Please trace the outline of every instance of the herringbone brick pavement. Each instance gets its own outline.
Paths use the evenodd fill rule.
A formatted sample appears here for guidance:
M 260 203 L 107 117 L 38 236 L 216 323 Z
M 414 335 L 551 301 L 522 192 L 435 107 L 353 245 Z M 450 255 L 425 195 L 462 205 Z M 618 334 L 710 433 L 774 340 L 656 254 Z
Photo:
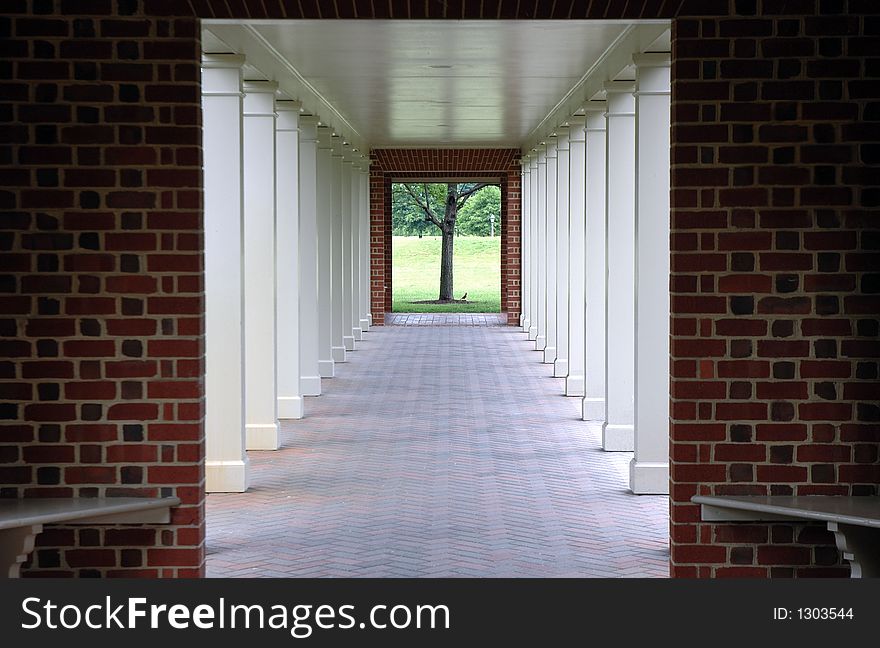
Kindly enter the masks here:
M 208 576 L 317 577 L 666 577 L 668 561 L 667 497 L 630 495 L 626 490 L 629 453 L 604 453 L 599 446 L 600 430 L 580 420 L 580 400 L 562 397 L 562 381 L 551 377 L 552 365 L 544 365 L 521 333 L 509 327 L 385 327 L 372 329 L 335 378 L 324 382 L 325 394 L 307 401 L 307 418 L 283 423 L 284 447 L 277 452 L 251 452 L 253 486 L 245 494 L 211 494 L 207 499 Z
M 392 326 L 505 326 L 507 322 L 507 315 L 503 313 L 385 313 L 385 324 Z

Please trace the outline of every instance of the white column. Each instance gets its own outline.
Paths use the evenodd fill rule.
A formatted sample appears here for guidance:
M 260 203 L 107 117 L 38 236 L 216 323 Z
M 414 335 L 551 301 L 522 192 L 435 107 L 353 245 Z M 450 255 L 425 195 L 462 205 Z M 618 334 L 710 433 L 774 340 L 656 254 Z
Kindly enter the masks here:
M 248 488 L 249 464 L 245 450 L 243 265 L 242 116 L 241 68 L 244 62 L 244 56 L 229 54 L 205 55 L 202 60 L 203 151 L 204 158 L 205 304 L 206 375 L 205 380 L 206 490 L 210 492 L 243 492 Z
M 359 232 L 359 258 L 360 268 L 359 272 L 360 284 L 359 293 L 360 303 L 359 307 L 360 321 L 360 327 L 363 333 L 368 331 L 371 323 L 370 312 L 370 232 L 369 211 L 370 207 L 369 194 L 369 169 L 370 161 L 364 157 L 361 164 L 361 172 L 359 176 L 360 185 Z
M 346 355 L 344 326 L 345 318 L 343 276 L 344 267 L 343 262 L 343 238 L 344 234 L 343 217 L 343 149 L 341 137 L 335 134 L 332 138 L 331 173 L 331 199 L 332 221 L 331 254 L 331 351 L 334 362 L 340 363 L 346 361 Z
M 276 150 L 276 299 L 278 419 L 297 419 L 303 417 L 303 403 L 301 385 L 299 312 L 300 308 L 299 231 L 299 135 L 298 126 L 300 103 L 295 101 L 277 101 Z
M 522 177 L 521 186 L 521 308 L 520 325 L 523 332 L 528 333 L 530 326 L 531 269 L 530 262 L 531 243 L 530 196 L 530 157 L 527 153 L 520 160 Z
M 319 296 L 318 289 L 318 239 L 317 204 L 318 200 L 317 173 L 317 117 L 309 115 L 300 116 L 299 200 L 300 204 L 300 342 L 301 384 L 303 396 L 319 396 L 322 390 L 319 363 L 319 339 L 320 333 L 318 313 Z
M 547 139 L 546 166 L 545 212 L 545 242 L 546 292 L 545 299 L 546 335 L 543 359 L 544 364 L 554 364 L 556 357 L 557 331 L 556 296 L 556 276 L 557 262 L 556 258 L 557 238 L 557 201 L 556 197 L 557 177 L 557 137 L 553 135 Z
M 246 442 L 248 450 L 276 450 L 279 446 L 277 403 L 275 283 L 275 123 L 274 101 L 277 83 L 265 81 L 244 81 L 244 213 L 245 325 L 245 366 Z
M 569 121 L 570 126 L 569 133 L 570 162 L 569 175 L 569 228 L 568 251 L 569 257 L 568 328 L 569 353 L 568 372 L 565 384 L 565 395 L 576 397 L 584 395 L 584 347 L 585 325 L 584 313 L 585 285 L 584 271 L 585 257 L 584 251 L 585 221 L 585 134 L 584 130 L 585 118 L 581 116 L 573 116 Z
M 634 405 L 634 456 L 630 465 L 630 489 L 637 494 L 669 494 L 669 331 L 670 309 L 669 281 L 670 265 L 670 227 L 669 204 L 670 182 L 670 55 L 660 53 L 635 55 L 636 73 L 635 111 L 636 133 L 635 261 L 635 362 Z
M 543 351 L 546 345 L 547 303 L 547 212 L 546 208 L 547 178 L 547 145 L 543 143 L 538 146 L 537 173 L 537 224 L 536 228 L 537 236 L 537 291 L 536 324 L 537 328 L 535 346 L 536 351 Z
M 582 419 L 592 421 L 605 421 L 605 306 L 606 235 L 605 230 L 606 204 L 606 105 L 604 101 L 591 101 L 584 107 L 587 116 L 586 129 L 586 205 L 586 282 L 585 395 L 582 408 Z
M 318 359 L 319 375 L 324 378 L 332 378 L 335 374 L 335 364 L 332 351 L 332 223 L 332 146 L 331 129 L 325 126 L 317 127 L 317 231 L 318 271 L 317 292 L 318 306 L 317 310 L 318 326 Z
M 538 155 L 536 147 L 530 156 L 529 163 L 529 239 L 529 268 L 530 272 L 529 307 L 529 318 L 528 339 L 532 341 L 536 340 L 538 332 L 537 322 L 538 318 L 538 250 L 539 246 L 538 229 Z
M 342 287 L 343 345 L 347 351 L 355 351 L 355 340 L 353 328 L 354 317 L 353 308 L 353 262 L 352 253 L 353 243 L 352 233 L 353 177 L 354 172 L 353 167 L 352 153 L 349 145 L 344 142 L 343 147 L 342 180 L 342 203 L 341 207 L 342 221 Z
M 607 189 L 606 230 L 607 240 L 606 265 L 606 413 L 603 425 L 603 449 L 611 451 L 633 451 L 634 389 L 634 205 L 635 158 L 634 81 L 612 81 L 605 84 L 607 100 Z
M 556 356 L 554 363 L 554 377 L 565 378 L 568 374 L 569 343 L 568 338 L 569 262 L 569 138 L 569 127 L 563 126 L 557 129 L 557 180 L 555 192 L 556 204 Z
M 355 343 L 363 339 L 361 326 L 360 309 L 360 246 L 361 172 L 359 154 L 353 149 L 351 185 L 351 264 L 352 268 L 351 291 L 351 309 L 352 333 Z

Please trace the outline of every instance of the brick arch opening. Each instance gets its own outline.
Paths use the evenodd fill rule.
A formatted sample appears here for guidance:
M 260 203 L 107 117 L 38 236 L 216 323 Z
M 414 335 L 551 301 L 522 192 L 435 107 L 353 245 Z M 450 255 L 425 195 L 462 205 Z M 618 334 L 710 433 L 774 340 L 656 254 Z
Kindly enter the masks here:
M 386 311 L 390 313 L 392 306 L 392 253 L 391 182 L 404 180 L 441 182 L 448 180 L 497 182 L 501 189 L 501 276 L 500 280 L 501 312 L 506 315 L 508 324 L 518 324 L 520 310 L 520 185 L 519 150 L 510 148 L 474 149 L 380 149 L 371 151 L 370 184 L 370 260 L 371 312 L 373 325 L 384 325 Z

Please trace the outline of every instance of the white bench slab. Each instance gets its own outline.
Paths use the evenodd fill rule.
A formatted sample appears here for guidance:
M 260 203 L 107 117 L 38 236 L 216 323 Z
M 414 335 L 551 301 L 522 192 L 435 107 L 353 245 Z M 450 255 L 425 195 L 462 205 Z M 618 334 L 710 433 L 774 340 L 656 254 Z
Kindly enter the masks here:
M 0 499 L 0 578 L 19 578 L 20 568 L 34 548 L 36 536 L 42 532 L 44 525 L 53 523 L 95 525 L 136 524 L 162 524 L 170 522 L 170 509 L 180 504 L 179 498 L 138 498 L 121 497 L 117 498 L 58 498 Z
M 851 578 L 880 577 L 880 497 L 818 496 L 698 496 L 691 497 L 692 502 L 701 504 L 701 517 L 704 521 L 719 522 L 823 522 L 834 535 L 837 546 L 851 566 Z

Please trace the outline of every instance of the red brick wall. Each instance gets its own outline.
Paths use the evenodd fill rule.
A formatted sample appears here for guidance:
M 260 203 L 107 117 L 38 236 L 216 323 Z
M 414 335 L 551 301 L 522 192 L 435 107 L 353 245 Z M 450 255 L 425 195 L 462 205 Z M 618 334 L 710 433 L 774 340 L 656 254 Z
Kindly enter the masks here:
M 673 576 L 844 574 L 829 538 L 815 526 L 702 524 L 688 498 L 696 492 L 878 493 L 877 325 L 878 321 L 878 87 L 878 23 L 875 0 L 705 0 L 519 3 L 508 0 L 450 3 L 392 2 L 97 0 L 83 16 L 83 4 L 69 0 L 8 0 L 0 20 L 3 103 L 0 107 L 0 209 L 0 409 L 4 424 L 0 445 L 0 496 L 176 493 L 186 502 L 169 528 L 125 531 L 53 527 L 44 535 L 32 574 L 194 575 L 203 565 L 201 237 L 197 31 L 190 6 L 199 17 L 276 18 L 290 17 L 677 18 L 673 50 L 673 308 L 671 457 Z M 374 306 L 385 259 L 372 258 Z M 374 209 L 371 235 L 374 252 L 385 233 Z M 371 199 L 384 190 L 384 179 L 371 178 Z
M 878 72 L 880 20 L 860 14 L 878 6 L 867 2 L 785 1 L 692 3 L 717 8 L 717 16 L 678 19 L 674 24 L 672 142 L 672 365 L 671 486 L 672 575 L 677 576 L 846 576 L 830 536 L 817 526 L 703 524 L 689 498 L 695 494 L 876 494 L 880 477 L 877 393 L 880 243 L 876 219 L 880 117 L 877 83 L 866 79 Z M 729 8 L 742 15 L 726 16 Z
M 383 185 L 384 189 L 383 194 L 384 205 L 383 216 L 383 252 L 381 253 L 384 263 L 384 280 L 385 288 L 383 296 L 383 307 L 386 313 L 392 310 L 393 281 L 392 264 L 392 242 L 393 230 L 391 218 L 392 199 L 391 178 L 386 176 L 383 180 Z
M 373 323 L 384 323 L 384 313 L 392 310 L 392 259 L 391 180 L 410 177 L 420 180 L 434 178 L 439 180 L 451 178 L 474 180 L 500 180 L 501 192 L 501 311 L 507 313 L 509 324 L 518 323 L 520 303 L 519 266 L 519 182 L 518 149 L 396 149 L 374 149 L 371 153 L 371 182 L 377 184 L 381 181 L 383 190 L 371 193 L 371 216 L 375 230 L 383 232 L 381 247 L 376 240 L 371 248 L 374 288 L 372 306 Z M 508 205 L 508 186 L 513 181 L 514 196 L 517 203 L 512 209 Z M 507 236 L 511 216 L 515 218 L 513 236 Z M 514 267 L 507 258 L 516 259 Z
M 383 174 L 375 173 L 371 167 L 370 178 L 370 273 L 372 325 L 376 326 L 384 325 L 384 321 L 386 293 L 386 265 L 385 250 L 390 248 L 386 240 L 386 183 Z
M 28 575 L 198 576 L 204 561 L 203 482 L 203 333 L 201 151 L 197 22 L 191 18 L 169 19 L 127 15 L 133 2 L 89 2 L 94 15 L 79 15 L 83 3 L 55 2 L 56 15 L 41 15 L 53 2 L 6 2 L 0 24 L 2 35 L 2 178 L 0 230 L 0 392 L 3 429 L 0 435 L 0 496 L 11 497 L 179 496 L 183 502 L 168 526 L 86 528 L 53 526 L 40 536 Z

